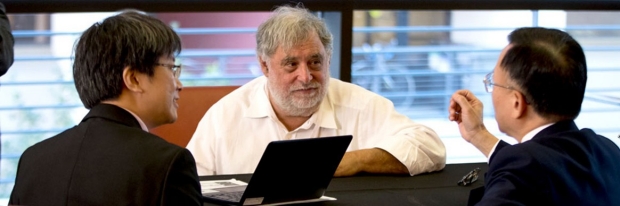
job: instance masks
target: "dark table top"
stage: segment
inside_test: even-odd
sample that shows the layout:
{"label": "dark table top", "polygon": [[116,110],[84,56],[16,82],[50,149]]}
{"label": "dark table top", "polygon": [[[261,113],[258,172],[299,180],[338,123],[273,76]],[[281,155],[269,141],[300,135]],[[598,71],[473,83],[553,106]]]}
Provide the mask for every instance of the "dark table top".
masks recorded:
{"label": "dark table top", "polygon": [[[426,205],[430,206],[467,205],[470,190],[482,186],[484,182],[484,175],[488,168],[487,163],[468,163],[466,164],[447,164],[445,168],[441,171],[413,176],[364,175],[349,177],[333,178],[325,194],[326,196],[335,197],[337,201],[330,201],[315,203],[308,203],[303,205]],[[480,168],[478,180],[471,185],[467,186],[458,186],[457,183],[462,177],[475,168]],[[249,182],[252,174],[240,174],[236,175],[201,176],[199,180],[214,180],[235,178],[242,181]],[[204,205],[213,205],[206,202]]]}

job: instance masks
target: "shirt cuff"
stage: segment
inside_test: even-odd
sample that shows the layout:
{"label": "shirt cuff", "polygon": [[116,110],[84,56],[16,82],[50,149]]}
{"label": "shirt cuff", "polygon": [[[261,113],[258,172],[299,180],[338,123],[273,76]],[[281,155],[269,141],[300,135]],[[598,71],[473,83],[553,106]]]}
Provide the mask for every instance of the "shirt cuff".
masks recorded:
{"label": "shirt cuff", "polygon": [[498,141],[497,141],[490,152],[487,156],[487,163],[489,163],[492,155],[494,154],[494,152],[499,144],[501,140],[500,140]]}

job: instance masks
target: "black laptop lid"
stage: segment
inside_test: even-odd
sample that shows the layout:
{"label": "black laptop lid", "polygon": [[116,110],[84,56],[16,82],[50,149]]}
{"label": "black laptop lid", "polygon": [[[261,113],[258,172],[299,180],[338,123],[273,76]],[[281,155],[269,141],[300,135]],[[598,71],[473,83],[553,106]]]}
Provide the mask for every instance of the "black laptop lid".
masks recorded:
{"label": "black laptop lid", "polygon": [[260,202],[260,204],[266,204],[290,201],[312,199],[322,197],[352,139],[351,135],[344,136],[324,137],[277,141],[269,143],[243,195],[241,203]]}

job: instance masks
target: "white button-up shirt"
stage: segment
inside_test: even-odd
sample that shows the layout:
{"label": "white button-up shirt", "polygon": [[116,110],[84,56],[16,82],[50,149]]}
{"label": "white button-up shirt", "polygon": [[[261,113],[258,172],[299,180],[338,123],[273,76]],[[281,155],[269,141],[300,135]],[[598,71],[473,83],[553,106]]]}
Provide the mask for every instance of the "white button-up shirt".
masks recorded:
{"label": "white button-up shirt", "polygon": [[261,76],[244,85],[223,98],[210,108],[200,122],[187,147],[195,158],[199,175],[253,173],[267,145],[270,141],[345,135],[352,135],[353,139],[347,151],[371,148],[380,148],[390,153],[407,167],[411,175],[440,170],[445,166],[446,156],[445,147],[435,132],[430,128],[415,122],[395,110],[391,101],[356,85],[330,78],[328,93],[321,103],[319,110],[297,129],[290,131],[278,120],[268,98],[266,85],[267,77]]}

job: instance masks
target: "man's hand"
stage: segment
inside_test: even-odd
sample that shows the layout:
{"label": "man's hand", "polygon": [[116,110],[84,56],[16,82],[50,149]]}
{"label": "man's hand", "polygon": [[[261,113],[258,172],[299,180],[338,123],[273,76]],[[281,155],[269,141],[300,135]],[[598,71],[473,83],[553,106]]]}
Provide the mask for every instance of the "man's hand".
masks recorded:
{"label": "man's hand", "polygon": [[483,123],[483,105],[478,98],[477,98],[468,90],[459,90],[454,93],[451,98],[449,108],[449,120],[454,121],[458,124],[459,130],[462,136],[466,141],[472,143],[477,148],[486,156],[488,157],[490,152],[493,148],[499,139],[489,133]]}
{"label": "man's hand", "polygon": [[477,98],[468,90],[460,90],[455,92],[452,96],[450,100],[449,111],[449,117],[450,121],[454,121],[458,124],[460,132],[462,136],[466,141],[471,142],[472,138],[477,134],[486,129],[483,123],[483,105],[478,98]]}

